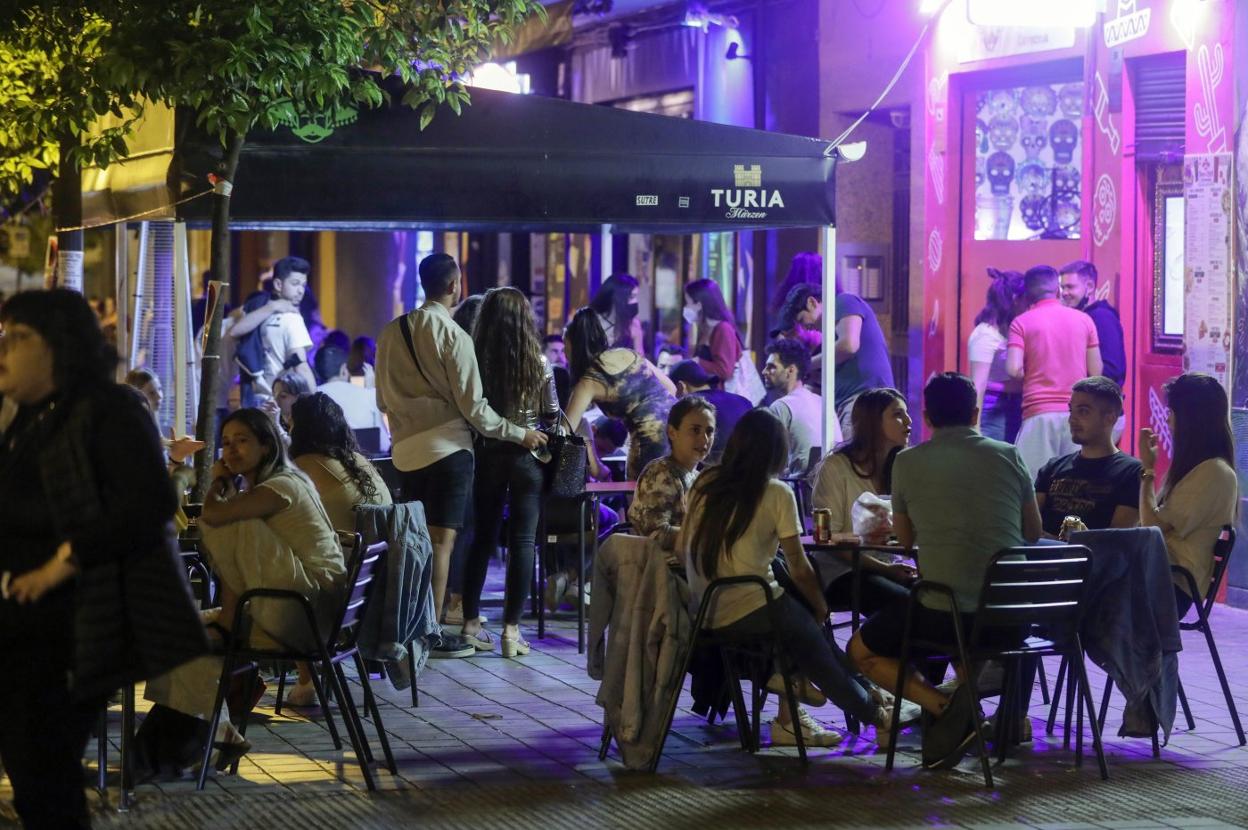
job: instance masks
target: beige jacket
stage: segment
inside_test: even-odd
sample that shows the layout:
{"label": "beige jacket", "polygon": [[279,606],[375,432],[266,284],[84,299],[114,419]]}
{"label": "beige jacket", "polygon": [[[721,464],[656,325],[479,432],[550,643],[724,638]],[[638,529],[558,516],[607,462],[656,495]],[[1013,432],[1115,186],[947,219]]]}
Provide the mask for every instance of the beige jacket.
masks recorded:
{"label": "beige jacket", "polygon": [[627,768],[646,769],[662,746],[672,695],[679,695],[684,682],[682,668],[692,640],[692,622],[688,614],[688,587],[667,567],[665,553],[655,540],[617,533],[605,540],[594,561],[594,602],[592,606],[588,661],[589,676],[601,680],[597,698]]}
{"label": "beige jacket", "polygon": [[408,314],[415,352],[420,364],[418,368],[406,344],[398,317],[384,327],[378,341],[376,375],[378,408],[389,416],[392,438],[392,459],[399,471],[419,470],[461,450],[472,450],[472,429],[487,437],[522,443],[526,430],[504,419],[485,402],[473,344],[470,336],[455,324],[448,310],[438,302],[429,302]]}

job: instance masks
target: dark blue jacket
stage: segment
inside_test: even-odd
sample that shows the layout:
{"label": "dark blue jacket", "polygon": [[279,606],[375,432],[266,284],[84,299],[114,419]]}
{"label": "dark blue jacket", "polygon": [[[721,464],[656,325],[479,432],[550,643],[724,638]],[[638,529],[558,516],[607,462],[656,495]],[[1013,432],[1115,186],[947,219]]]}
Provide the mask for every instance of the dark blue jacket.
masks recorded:
{"label": "dark blue jacket", "polygon": [[1114,381],[1121,387],[1125,384],[1127,371],[1123,329],[1117,310],[1107,302],[1102,300],[1086,306],[1083,310],[1092,318],[1097,331],[1103,365],[1102,374]]}

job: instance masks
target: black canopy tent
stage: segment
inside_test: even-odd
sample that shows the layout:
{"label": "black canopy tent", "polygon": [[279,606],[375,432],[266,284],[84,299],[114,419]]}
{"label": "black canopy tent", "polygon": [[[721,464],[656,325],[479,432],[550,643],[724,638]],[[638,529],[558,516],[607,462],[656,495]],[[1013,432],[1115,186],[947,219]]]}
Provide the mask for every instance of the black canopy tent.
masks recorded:
{"label": "black canopy tent", "polygon": [[[680,234],[799,227],[823,227],[825,295],[831,296],[835,238],[835,170],[840,154],[828,141],[553,99],[474,89],[471,102],[458,117],[444,106],[423,132],[418,112],[397,104],[372,110],[339,110],[323,121],[249,133],[241,155],[231,202],[231,225],[237,229],[380,230],[409,228],[504,232],[542,231]],[[143,219],[174,220],[197,226],[209,224],[211,205],[202,195],[222,150],[216,140],[198,132],[180,112],[150,148],[97,177],[84,191],[84,218],[89,225],[120,221],[143,211]],[[831,342],[830,322],[825,319],[825,342]],[[824,389],[833,389],[829,370]]]}
{"label": "black canopy tent", "polygon": [[[445,106],[422,132],[417,111],[398,105],[371,110],[338,112],[332,121],[249,133],[239,164],[231,206],[232,222],[238,228],[390,229],[408,227],[488,231],[537,230],[639,232],[691,233],[711,231],[835,225],[835,155],[827,141],[546,98],[477,89],[458,118]],[[197,224],[210,220],[209,199],[191,200],[173,209],[173,203],[204,190],[220,148],[215,141],[178,122],[162,194],[149,187],[142,208],[164,207],[155,218],[175,218]],[[92,224],[121,217],[139,187],[128,181],[130,192],[87,191],[84,210]]]}

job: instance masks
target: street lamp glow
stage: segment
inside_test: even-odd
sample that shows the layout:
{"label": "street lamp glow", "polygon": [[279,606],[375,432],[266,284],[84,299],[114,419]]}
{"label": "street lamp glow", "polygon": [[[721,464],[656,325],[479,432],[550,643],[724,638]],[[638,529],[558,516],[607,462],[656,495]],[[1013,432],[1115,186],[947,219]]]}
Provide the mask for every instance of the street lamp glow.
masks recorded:
{"label": "street lamp glow", "polygon": [[977,25],[990,26],[1051,28],[1066,27],[1090,27],[1096,22],[1097,0],[967,0],[967,14],[970,22]]}

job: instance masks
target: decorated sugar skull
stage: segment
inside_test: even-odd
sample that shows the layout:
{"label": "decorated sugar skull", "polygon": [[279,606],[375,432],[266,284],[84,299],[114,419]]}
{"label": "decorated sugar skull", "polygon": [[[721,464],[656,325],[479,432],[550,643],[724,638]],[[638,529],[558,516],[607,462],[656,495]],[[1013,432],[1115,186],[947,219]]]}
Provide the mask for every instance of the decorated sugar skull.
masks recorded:
{"label": "decorated sugar skull", "polygon": [[1056,164],[1065,165],[1071,164],[1078,139],[1078,127],[1068,119],[1060,119],[1053,122],[1049,129],[1049,139]]}
{"label": "decorated sugar skull", "polygon": [[1040,164],[1033,162],[1026,162],[1017,168],[1016,178],[1019,190],[1022,196],[1045,196],[1049,193],[1051,180],[1048,171]]}
{"label": "decorated sugar skull", "polygon": [[1031,231],[1041,231],[1048,225],[1049,215],[1049,201],[1045,196],[1030,195],[1022,198],[1020,202],[1020,215],[1025,226]]}
{"label": "decorated sugar skull", "polygon": [[1024,88],[1021,95],[1021,105],[1025,114],[1035,117],[1049,117],[1057,111],[1057,95],[1050,85],[1039,85]]}
{"label": "decorated sugar skull", "polygon": [[999,89],[989,93],[984,117],[989,120],[996,118],[1012,118],[1016,116],[1018,111],[1018,104],[1015,94],[1015,90],[1009,89]]}
{"label": "decorated sugar skull", "polygon": [[1062,193],[1055,196],[1052,203],[1051,228],[1051,235],[1066,238],[1078,238],[1080,234],[1080,222],[1081,218],[1080,201],[1078,195],[1069,193]]}
{"label": "decorated sugar skull", "polygon": [[1020,142],[1027,160],[1038,160],[1040,154],[1047,145],[1048,141],[1048,127],[1046,119],[1025,115],[1019,118],[1021,135]]}
{"label": "decorated sugar skull", "polygon": [[977,155],[975,162],[975,188],[978,192],[987,179],[986,171],[987,167],[986,157],[982,155]]}
{"label": "decorated sugar skull", "polygon": [[975,141],[978,154],[986,154],[989,149],[989,145],[988,136],[989,130],[988,126],[981,118],[977,118],[975,124]]}
{"label": "decorated sugar skull", "polygon": [[978,117],[984,110],[988,103],[988,92],[980,92],[976,95],[975,104],[975,112]]}
{"label": "decorated sugar skull", "polygon": [[1008,195],[1014,177],[1015,167],[1015,162],[1012,156],[1005,152],[997,151],[987,158],[986,174],[990,183],[991,192],[995,195]]}
{"label": "decorated sugar skull", "polygon": [[993,149],[1002,151],[1010,149],[1016,143],[1019,133],[1019,127],[1018,120],[1013,117],[996,117],[990,122],[988,138]]}
{"label": "decorated sugar skull", "polygon": [[1062,115],[1069,119],[1077,119],[1082,115],[1084,94],[1084,86],[1082,81],[1063,85],[1058,92],[1058,106]]}
{"label": "decorated sugar skull", "polygon": [[1055,193],[1079,194],[1081,179],[1080,171],[1072,165],[1061,165],[1054,168],[1052,172],[1053,189]]}

